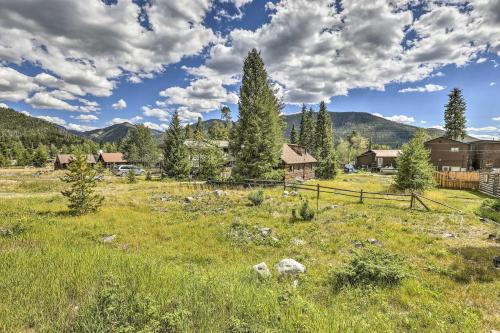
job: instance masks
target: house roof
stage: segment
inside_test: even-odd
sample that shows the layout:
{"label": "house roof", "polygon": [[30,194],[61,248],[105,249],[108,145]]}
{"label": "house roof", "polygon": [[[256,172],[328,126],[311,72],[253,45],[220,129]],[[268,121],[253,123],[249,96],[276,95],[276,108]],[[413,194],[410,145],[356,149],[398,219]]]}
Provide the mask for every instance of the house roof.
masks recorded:
{"label": "house roof", "polygon": [[229,146],[229,141],[223,140],[215,140],[205,141],[189,140],[185,140],[184,143],[188,148],[190,148],[194,149],[199,148],[201,149],[209,147],[210,145],[214,145],[218,147],[219,148],[228,148]]}
{"label": "house roof", "polygon": [[465,144],[467,144],[479,141],[481,141],[477,139],[472,137],[467,136],[463,139],[453,139],[443,136],[426,141],[425,143],[434,142],[432,141],[441,140],[445,140],[457,142]]}
{"label": "house roof", "polygon": [[[56,161],[59,161],[60,164],[67,164],[74,160],[75,159],[75,155],[71,154],[58,154],[56,158]],[[96,163],[95,158],[94,156],[89,154],[88,156],[87,154],[87,163],[94,164]]]}
{"label": "house roof", "polygon": [[123,158],[123,154],[118,152],[116,153],[101,153],[100,155],[100,159],[101,159],[106,163],[126,163],[127,161]]}
{"label": "house roof", "polygon": [[312,163],[316,163],[317,161],[303,146],[290,144],[284,144],[283,147],[281,157],[282,161],[286,164],[295,164]]}
{"label": "house roof", "polygon": [[401,150],[369,150],[360,155],[361,156],[363,156],[367,154],[374,153],[376,157],[397,157],[400,153],[401,155]]}

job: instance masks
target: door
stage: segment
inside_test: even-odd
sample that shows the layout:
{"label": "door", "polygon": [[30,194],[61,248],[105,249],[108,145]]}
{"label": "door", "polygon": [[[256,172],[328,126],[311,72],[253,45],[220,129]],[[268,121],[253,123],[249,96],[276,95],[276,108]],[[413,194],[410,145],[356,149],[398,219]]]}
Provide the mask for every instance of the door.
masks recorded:
{"label": "door", "polygon": [[377,158],[377,166],[379,167],[383,167],[383,158],[379,158],[381,157]]}

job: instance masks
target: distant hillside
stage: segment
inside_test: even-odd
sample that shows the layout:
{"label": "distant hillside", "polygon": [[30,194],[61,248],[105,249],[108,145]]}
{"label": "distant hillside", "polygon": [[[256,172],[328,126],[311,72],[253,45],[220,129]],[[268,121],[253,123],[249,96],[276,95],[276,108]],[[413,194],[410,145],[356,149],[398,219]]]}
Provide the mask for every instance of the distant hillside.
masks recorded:
{"label": "distant hillside", "polygon": [[[399,147],[410,140],[415,134],[419,128],[418,127],[399,123],[367,113],[359,112],[330,112],[336,137],[346,138],[353,130],[370,139],[375,144],[382,144],[394,147]],[[300,127],[301,113],[284,116],[287,124],[284,136],[289,137],[292,125],[293,123],[298,131]],[[432,128],[426,130],[432,138],[438,137],[444,134],[444,131]]]}
{"label": "distant hillside", "polygon": [[65,145],[78,144],[83,143],[83,139],[71,133],[62,127],[38,118],[28,116],[9,108],[0,108],[0,142],[8,140],[20,140],[26,148],[34,148],[40,144],[48,145],[52,144],[58,147]]}
{"label": "distant hillside", "polygon": [[[115,124],[105,128],[99,129],[83,132],[72,132],[75,134],[85,138],[90,139],[96,142],[102,143],[113,142],[117,142],[121,140],[126,137],[131,129],[135,128],[136,125],[125,122],[126,123]],[[154,130],[151,130],[153,134],[158,137],[161,136],[162,132]]]}

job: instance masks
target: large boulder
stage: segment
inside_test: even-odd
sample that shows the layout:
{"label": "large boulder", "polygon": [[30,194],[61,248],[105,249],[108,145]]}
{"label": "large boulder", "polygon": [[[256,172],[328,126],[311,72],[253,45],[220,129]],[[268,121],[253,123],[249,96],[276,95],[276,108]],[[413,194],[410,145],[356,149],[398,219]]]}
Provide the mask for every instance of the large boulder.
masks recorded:
{"label": "large boulder", "polygon": [[275,267],[281,275],[291,275],[296,274],[305,273],[306,269],[306,267],[293,259],[282,259]]}
{"label": "large boulder", "polygon": [[265,262],[262,262],[252,267],[254,271],[258,274],[260,278],[269,278],[271,277],[271,273],[268,267]]}

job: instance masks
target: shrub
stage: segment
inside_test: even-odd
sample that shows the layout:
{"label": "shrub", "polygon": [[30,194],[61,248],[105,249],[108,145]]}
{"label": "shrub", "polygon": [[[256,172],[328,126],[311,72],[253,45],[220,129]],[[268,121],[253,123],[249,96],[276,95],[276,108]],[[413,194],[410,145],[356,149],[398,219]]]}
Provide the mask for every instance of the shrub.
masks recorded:
{"label": "shrub", "polygon": [[315,214],[314,210],[309,206],[309,202],[307,200],[303,202],[300,209],[300,215],[303,220],[308,221],[312,220],[314,218]]}
{"label": "shrub", "polygon": [[147,181],[151,181],[152,180],[152,176],[150,171],[147,171],[146,174],[145,178]]}
{"label": "shrub", "polygon": [[357,286],[358,285],[368,285],[393,286],[398,285],[402,280],[408,276],[400,257],[380,250],[368,249],[361,252],[355,253],[349,264],[345,267],[332,273],[331,281],[335,289],[339,289],[347,285]]}
{"label": "shrub", "polygon": [[264,192],[261,190],[257,191],[255,191],[250,193],[248,196],[248,198],[253,205],[255,206],[259,206],[263,203],[264,199]]}
{"label": "shrub", "polygon": [[167,309],[162,309],[158,303],[150,296],[138,294],[127,287],[115,278],[111,276],[106,276],[102,285],[98,291],[96,300],[81,311],[75,323],[74,331],[98,332],[180,332],[190,313],[186,311],[173,308]]}
{"label": "shrub", "polygon": [[483,217],[488,218],[497,222],[500,222],[500,200],[498,199],[486,199],[482,204],[478,211],[478,214]]}
{"label": "shrub", "polygon": [[128,172],[127,177],[127,182],[130,184],[136,183],[137,182],[134,170],[130,169]]}

